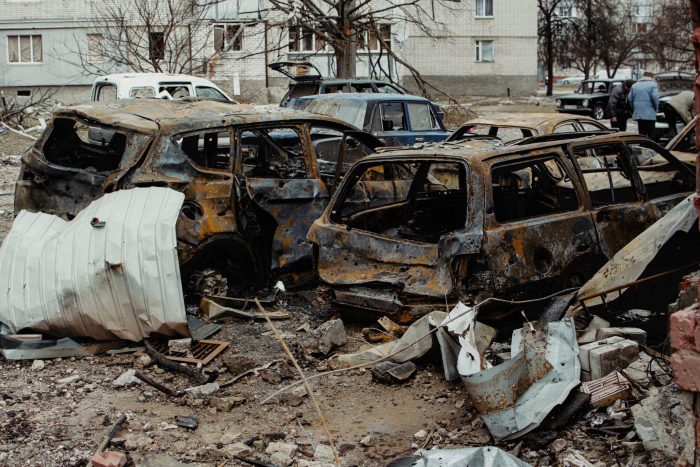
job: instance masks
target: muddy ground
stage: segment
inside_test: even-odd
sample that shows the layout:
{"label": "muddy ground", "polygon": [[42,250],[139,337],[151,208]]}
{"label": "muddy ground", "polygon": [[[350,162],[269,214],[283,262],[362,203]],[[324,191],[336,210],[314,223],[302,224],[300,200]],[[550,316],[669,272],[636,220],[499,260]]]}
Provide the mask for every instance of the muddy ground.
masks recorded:
{"label": "muddy ground", "polygon": [[[85,465],[119,414],[128,413],[128,420],[116,436],[111,449],[127,453],[135,465],[162,466],[187,465],[248,465],[232,457],[237,442],[246,441],[252,446],[246,457],[269,461],[264,445],[274,439],[298,445],[297,465],[312,459],[316,444],[328,442],[308,396],[284,395],[263,406],[261,400],[296,379],[280,346],[265,323],[239,320],[224,325],[222,330],[211,338],[229,342],[227,350],[204,368],[210,372],[218,372],[221,383],[244,370],[278,360],[273,366],[248,376],[214,394],[235,407],[218,411],[211,399],[171,398],[144,384],[128,388],[115,388],[112,383],[118,376],[138,363],[139,354],[103,355],[93,357],[46,360],[43,368],[31,361],[7,361],[0,359],[0,465]],[[414,453],[419,447],[454,448],[495,444],[475,411],[471,408],[460,383],[445,383],[438,355],[430,354],[417,362],[418,371],[408,383],[391,385],[374,382],[369,370],[356,370],[322,377],[314,387],[344,465],[382,466],[395,457]],[[499,446],[533,465],[563,465],[565,456],[576,449],[594,466],[643,465],[644,453],[633,433],[607,434],[590,430],[590,415],[561,432],[533,438],[520,444],[504,443]],[[313,357],[299,350],[306,333],[298,328],[307,322],[312,329],[336,314],[312,289],[288,294],[278,305],[291,313],[292,318],[276,323],[308,376],[328,369],[327,359]],[[13,216],[12,190],[19,171],[18,156],[31,142],[7,131],[0,136],[0,239],[7,235]],[[155,380],[179,390],[196,385],[186,377],[151,365],[142,371]],[[349,338],[348,344],[333,352],[349,352],[365,344],[360,329],[367,324],[343,315]],[[196,416],[200,425],[193,430],[174,426],[174,416]],[[414,436],[423,429],[426,437]]]}

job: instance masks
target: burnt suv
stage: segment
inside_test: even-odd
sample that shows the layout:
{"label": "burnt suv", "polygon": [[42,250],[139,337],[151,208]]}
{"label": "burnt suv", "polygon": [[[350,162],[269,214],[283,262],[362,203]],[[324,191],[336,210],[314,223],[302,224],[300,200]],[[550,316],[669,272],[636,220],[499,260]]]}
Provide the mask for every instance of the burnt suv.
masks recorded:
{"label": "burnt suv", "polygon": [[624,80],[613,80],[597,79],[595,80],[584,80],[574,94],[566,95],[559,97],[555,100],[555,107],[558,112],[581,114],[589,114],[598,121],[610,117],[606,110],[608,101],[613,88],[618,85],[624,82]]}
{"label": "burnt suv", "polygon": [[372,148],[380,144],[375,138],[337,119],[284,109],[272,112],[247,106],[208,101],[170,101],[141,99],[60,108],[38,141],[22,156],[22,166],[15,194],[15,213],[24,210],[46,212],[70,219],[95,199],[107,192],[142,186],[165,186],[185,193],[185,199],[176,227],[179,254],[185,285],[196,288],[207,282],[207,277],[226,277],[228,285],[235,288],[264,283],[266,279],[291,274],[297,279],[311,276],[312,247],[305,239],[309,227],[325,208],[335,176],[342,174],[342,167],[372,152]]}
{"label": "burnt suv", "polygon": [[621,248],[694,190],[694,172],[670,153],[647,138],[637,135],[613,133],[601,135],[489,149],[447,145],[385,152],[363,159],[349,171],[321,217],[313,223],[308,237],[318,250],[316,267],[321,280],[331,287],[332,299],[337,305],[351,310],[387,313],[401,319],[452,306],[458,301],[473,303],[485,297],[530,298],[581,285]]}
{"label": "burnt suv", "polygon": [[316,66],[309,62],[284,61],[272,63],[268,67],[292,79],[287,92],[280,102],[280,107],[293,107],[295,102],[299,97],[323,94],[350,93],[405,94],[404,90],[398,86],[384,81],[371,79],[324,79]]}

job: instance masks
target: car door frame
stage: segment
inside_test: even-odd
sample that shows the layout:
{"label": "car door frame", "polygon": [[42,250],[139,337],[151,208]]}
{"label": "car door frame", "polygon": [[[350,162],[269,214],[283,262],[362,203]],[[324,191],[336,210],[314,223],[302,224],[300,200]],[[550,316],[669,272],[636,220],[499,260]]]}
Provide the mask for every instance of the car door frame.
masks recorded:
{"label": "car door frame", "polygon": [[[576,282],[568,285],[578,285],[584,277],[573,277],[573,273],[581,275],[581,265],[586,259],[598,256],[597,232],[588,207],[588,200],[577,171],[567,154],[561,146],[553,146],[540,150],[522,150],[488,160],[484,169],[485,191],[484,247],[482,251],[487,259],[495,294],[503,296],[518,296],[527,289],[531,291],[543,286],[556,288],[567,285],[568,280]],[[502,222],[496,219],[492,172],[495,167],[520,163],[536,159],[550,160],[551,156],[557,160],[570,178],[577,197],[579,206],[577,210],[542,215]],[[584,275],[593,272],[585,270]]]}

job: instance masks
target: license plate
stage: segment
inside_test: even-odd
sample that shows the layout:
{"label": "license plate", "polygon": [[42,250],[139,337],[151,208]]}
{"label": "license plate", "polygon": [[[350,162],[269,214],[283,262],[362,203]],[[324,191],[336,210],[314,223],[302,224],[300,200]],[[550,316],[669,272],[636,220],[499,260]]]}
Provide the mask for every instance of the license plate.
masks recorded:
{"label": "license plate", "polygon": [[564,105],[564,109],[569,110],[573,110],[577,109],[577,106],[575,105]]}

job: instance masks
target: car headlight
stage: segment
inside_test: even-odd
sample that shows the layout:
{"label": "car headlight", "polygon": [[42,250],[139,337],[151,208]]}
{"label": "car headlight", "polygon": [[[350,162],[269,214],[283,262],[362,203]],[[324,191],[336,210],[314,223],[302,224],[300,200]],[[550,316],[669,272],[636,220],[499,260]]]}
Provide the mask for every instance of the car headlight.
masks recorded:
{"label": "car headlight", "polygon": [[556,107],[560,107],[561,105],[561,101],[560,99],[556,99],[555,101],[555,105]]}
{"label": "car headlight", "polygon": [[584,107],[588,107],[589,103],[589,100],[588,99],[584,99],[582,102],[582,104]]}

